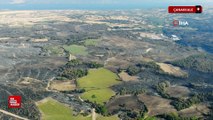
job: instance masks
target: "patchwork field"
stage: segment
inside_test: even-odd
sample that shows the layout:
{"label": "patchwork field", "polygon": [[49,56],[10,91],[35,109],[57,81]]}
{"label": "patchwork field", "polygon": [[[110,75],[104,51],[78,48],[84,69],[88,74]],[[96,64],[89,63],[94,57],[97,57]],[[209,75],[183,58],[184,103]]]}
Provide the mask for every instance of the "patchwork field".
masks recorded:
{"label": "patchwork field", "polygon": [[[89,70],[89,71],[88,75],[78,80],[77,83],[79,87],[86,90],[86,92],[81,95],[82,98],[88,100],[93,101],[91,102],[96,102],[100,104],[104,104],[103,103],[108,101],[109,100],[111,96],[115,95],[115,93],[108,87],[110,87],[116,84],[120,83],[118,76],[112,72],[106,69],[102,68],[98,69],[93,69]],[[104,98],[103,96],[104,94]]]}
{"label": "patchwork field", "polygon": [[73,116],[72,111],[72,109],[68,108],[70,107],[63,105],[65,104],[60,103],[57,101],[51,98],[47,98],[45,99],[40,101],[36,103],[42,115],[42,120],[91,120],[91,117],[75,116]]}
{"label": "patchwork field", "polygon": [[151,116],[157,115],[165,113],[177,112],[175,108],[172,106],[170,104],[171,101],[157,96],[153,96],[144,94],[141,94],[138,96],[139,100],[140,100],[145,103],[145,104],[147,107],[149,111],[148,110],[148,115]]}
{"label": "patchwork field", "polygon": [[71,46],[64,45],[63,47],[65,50],[66,51],[72,54],[77,55],[87,55],[88,54],[86,50],[87,50],[87,48],[83,46],[75,45],[69,45]]}

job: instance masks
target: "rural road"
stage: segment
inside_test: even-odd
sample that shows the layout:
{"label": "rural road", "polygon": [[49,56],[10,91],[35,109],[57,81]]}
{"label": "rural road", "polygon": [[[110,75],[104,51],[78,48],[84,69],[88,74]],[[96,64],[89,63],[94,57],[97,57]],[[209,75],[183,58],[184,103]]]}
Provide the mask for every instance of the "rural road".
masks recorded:
{"label": "rural road", "polygon": [[96,113],[94,107],[92,110],[92,120],[96,120]]}
{"label": "rural road", "polygon": [[19,119],[24,120],[28,120],[30,119],[24,118],[22,117],[14,114],[1,109],[0,108],[0,112],[1,112],[5,114]]}
{"label": "rural road", "polygon": [[55,78],[54,76],[53,78],[49,80],[46,88],[47,91],[54,91],[49,89],[50,85],[50,84]]}

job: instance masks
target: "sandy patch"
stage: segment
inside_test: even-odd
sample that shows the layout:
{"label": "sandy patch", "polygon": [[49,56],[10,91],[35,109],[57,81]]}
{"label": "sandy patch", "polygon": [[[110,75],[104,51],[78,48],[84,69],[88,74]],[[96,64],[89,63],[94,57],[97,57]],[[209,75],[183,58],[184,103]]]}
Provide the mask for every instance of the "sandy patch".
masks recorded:
{"label": "sandy patch", "polygon": [[119,74],[119,77],[124,81],[137,81],[139,77],[135,76],[131,76],[127,73],[123,71]]}
{"label": "sandy patch", "polygon": [[176,76],[185,76],[188,74],[182,70],[178,67],[176,67],[170,64],[161,63],[157,63],[161,68],[164,72],[175,75]]}
{"label": "sandy patch", "polygon": [[75,86],[74,81],[70,80],[58,81],[60,80],[56,81],[52,81],[50,84],[50,89],[60,91],[65,91],[74,90],[76,88],[76,84]]}
{"label": "sandy patch", "polygon": [[32,39],[32,42],[48,42],[48,39],[46,38],[42,39]]}

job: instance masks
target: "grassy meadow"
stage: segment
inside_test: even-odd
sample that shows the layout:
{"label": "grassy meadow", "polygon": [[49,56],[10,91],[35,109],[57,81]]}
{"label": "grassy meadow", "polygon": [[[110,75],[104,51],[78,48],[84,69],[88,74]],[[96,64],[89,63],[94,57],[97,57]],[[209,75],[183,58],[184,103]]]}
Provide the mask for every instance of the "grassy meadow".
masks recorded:
{"label": "grassy meadow", "polygon": [[115,95],[114,91],[110,89],[110,87],[116,84],[119,84],[120,82],[118,76],[114,73],[106,69],[102,68],[98,69],[93,69],[89,70],[89,71],[88,75],[82,78],[77,81],[78,86],[82,89],[84,89],[87,91],[81,95],[82,98],[88,100],[92,102],[95,102],[99,104],[103,104],[103,103],[108,101],[111,97]]}
{"label": "grassy meadow", "polygon": [[88,54],[87,50],[86,52],[87,48],[86,47],[78,45],[69,45],[71,46],[64,45],[63,47],[65,50],[66,51],[74,55],[83,55],[83,56]]}
{"label": "grassy meadow", "polygon": [[73,112],[71,108],[51,98],[47,98],[41,101],[37,102],[37,105],[42,115],[42,120],[91,120],[91,117],[77,116],[73,116],[72,112]]}

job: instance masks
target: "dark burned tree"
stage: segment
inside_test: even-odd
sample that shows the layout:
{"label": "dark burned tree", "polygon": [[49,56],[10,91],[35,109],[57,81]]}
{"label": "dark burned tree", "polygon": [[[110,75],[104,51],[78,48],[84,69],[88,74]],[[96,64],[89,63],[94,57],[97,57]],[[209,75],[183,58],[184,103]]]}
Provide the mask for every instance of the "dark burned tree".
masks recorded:
{"label": "dark burned tree", "polygon": [[93,68],[98,68],[103,67],[103,65],[95,62],[82,62],[81,60],[77,59],[69,61],[66,65],[65,65],[59,69],[60,74],[59,75],[57,78],[59,80],[69,79],[71,80],[75,79],[80,78],[87,75],[88,73],[88,69]]}
{"label": "dark burned tree", "polygon": [[170,88],[170,82],[169,81],[166,81],[158,83],[155,87],[154,87],[159,94],[164,98],[170,99],[171,98],[166,92],[166,90],[169,86]]}
{"label": "dark burned tree", "polygon": [[92,68],[97,68],[104,67],[104,65],[94,62],[89,62],[91,63],[86,63],[87,67]]}
{"label": "dark burned tree", "polygon": [[69,68],[71,69],[66,69],[62,72],[61,77],[64,77],[71,80],[74,79],[80,78],[87,75],[88,74],[88,70],[86,69],[77,69]]}
{"label": "dark burned tree", "polygon": [[127,73],[132,76],[135,75],[136,75],[140,72],[140,68],[136,66],[129,66],[127,70]]}
{"label": "dark burned tree", "polygon": [[162,118],[164,118],[166,120],[201,120],[199,118],[195,117],[182,117],[176,113],[171,113],[167,114],[157,115],[157,117]]}
{"label": "dark burned tree", "polygon": [[193,55],[188,57],[184,59],[179,60],[171,62],[171,64],[184,68],[198,70],[196,71],[207,72],[212,73],[213,71],[213,56],[210,54],[201,54],[199,55]]}
{"label": "dark burned tree", "polygon": [[142,62],[136,64],[128,67],[127,70],[127,72],[128,74],[134,76],[132,75],[136,75],[144,70],[149,71],[156,73],[165,74],[161,69],[159,65],[158,65],[154,62],[146,62],[142,61]]}
{"label": "dark burned tree", "polygon": [[200,103],[201,101],[199,97],[200,96],[195,95],[194,96],[186,100],[181,99],[177,99],[171,102],[171,106],[172,105],[179,111],[183,109],[191,107],[192,105]]}

